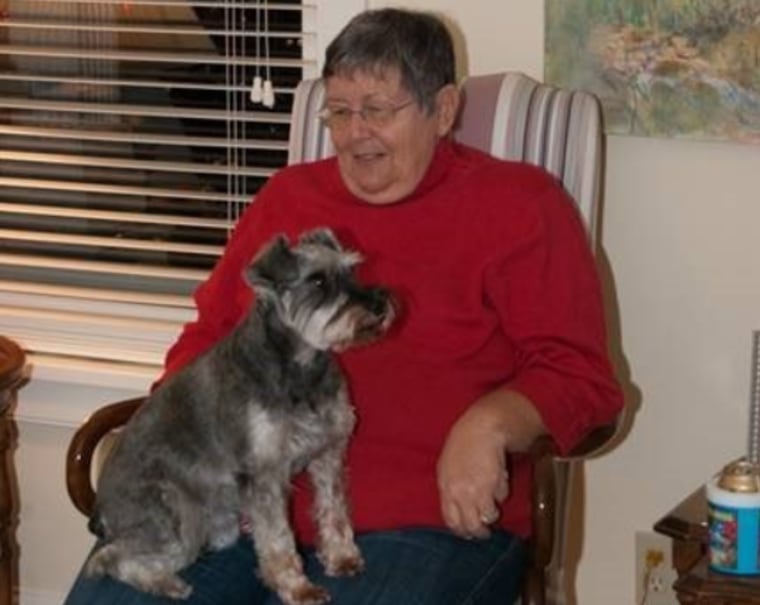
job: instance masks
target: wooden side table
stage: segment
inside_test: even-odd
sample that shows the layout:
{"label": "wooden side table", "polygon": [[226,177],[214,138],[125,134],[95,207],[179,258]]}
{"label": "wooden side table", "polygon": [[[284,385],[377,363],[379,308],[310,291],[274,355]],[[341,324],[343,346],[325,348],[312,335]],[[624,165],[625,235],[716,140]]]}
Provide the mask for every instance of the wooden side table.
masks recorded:
{"label": "wooden side table", "polygon": [[654,525],[655,531],[673,538],[673,562],[679,577],[673,586],[681,605],[760,605],[760,577],[722,574],[711,571],[708,566],[707,544],[708,540],[707,513],[707,503],[705,489],[701,487],[691,494]]}
{"label": "wooden side table", "polygon": [[17,430],[11,414],[16,401],[17,391],[24,379],[25,355],[22,349],[14,342],[0,335],[0,605],[14,605],[18,603],[18,545],[14,536],[18,522],[18,491],[13,454],[17,443]]}

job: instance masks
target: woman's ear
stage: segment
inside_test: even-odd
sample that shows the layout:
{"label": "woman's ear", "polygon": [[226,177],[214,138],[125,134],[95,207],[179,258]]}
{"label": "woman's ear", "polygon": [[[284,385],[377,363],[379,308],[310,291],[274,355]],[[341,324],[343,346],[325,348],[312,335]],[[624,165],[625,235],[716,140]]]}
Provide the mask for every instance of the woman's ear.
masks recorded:
{"label": "woman's ear", "polygon": [[456,120],[460,103],[460,93],[457,87],[453,84],[447,84],[439,90],[436,96],[436,112],[438,120],[438,133],[440,137],[444,137],[450,132]]}

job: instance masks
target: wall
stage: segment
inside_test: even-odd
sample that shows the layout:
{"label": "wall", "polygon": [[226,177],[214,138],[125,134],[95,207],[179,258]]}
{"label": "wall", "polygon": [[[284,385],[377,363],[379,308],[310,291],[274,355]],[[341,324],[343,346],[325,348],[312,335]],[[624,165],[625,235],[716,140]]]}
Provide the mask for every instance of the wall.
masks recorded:
{"label": "wall", "polygon": [[[602,267],[607,280],[610,315],[623,373],[630,378],[630,400],[639,407],[631,433],[615,451],[586,465],[584,537],[577,581],[578,603],[585,605],[633,604],[634,531],[650,528],[653,521],[730,457],[740,454],[745,442],[750,356],[750,331],[760,327],[760,275],[754,253],[760,239],[755,232],[760,222],[760,147],[653,139],[610,137],[602,230]],[[23,498],[21,525],[23,605],[59,603],[54,597],[65,590],[89,545],[82,518],[75,513],[63,494],[63,456],[72,428],[21,421],[21,444],[17,457]],[[404,6],[437,10],[458,23],[466,44],[467,72],[475,74],[515,68],[540,78],[543,58],[543,2],[536,0],[408,0]],[[37,381],[22,391],[20,413],[25,406],[89,406],[131,395],[128,390],[73,386]],[[349,0],[330,0],[341,7]],[[374,7],[391,3],[371,0]]]}

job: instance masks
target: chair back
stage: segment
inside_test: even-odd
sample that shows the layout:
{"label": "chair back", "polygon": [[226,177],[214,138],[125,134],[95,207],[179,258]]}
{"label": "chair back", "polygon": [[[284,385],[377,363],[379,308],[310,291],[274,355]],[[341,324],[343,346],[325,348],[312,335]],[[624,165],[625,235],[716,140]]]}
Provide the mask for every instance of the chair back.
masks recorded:
{"label": "chair back", "polygon": [[463,107],[454,135],[460,142],[485,151],[499,158],[522,161],[543,167],[561,181],[564,187],[577,204],[591,238],[595,241],[603,164],[603,134],[600,103],[593,94],[583,91],[573,91],[542,84],[519,72],[468,77],[463,84]]}
{"label": "chair back", "polygon": [[[454,129],[454,136],[459,141],[500,158],[526,162],[543,167],[558,179],[576,203],[585,224],[591,245],[596,245],[597,219],[604,164],[603,133],[600,102],[588,92],[567,90],[543,84],[517,71],[467,77],[462,84],[463,107]],[[570,511],[570,493],[577,461],[555,459],[549,464],[540,464],[543,484],[534,489],[534,529],[531,567],[536,574],[526,582],[532,586],[523,595],[523,603],[565,603],[568,552],[567,528]],[[329,133],[316,116],[324,103],[324,89],[321,80],[301,81],[295,92],[289,147],[288,163],[294,163],[322,159],[333,154]]]}
{"label": "chair back", "polygon": [[321,79],[307,79],[300,82],[295,91],[292,112],[288,151],[288,164],[293,164],[318,160],[334,155],[334,150],[331,143],[329,133],[323,123],[319,120],[318,115],[324,104],[324,87]]}

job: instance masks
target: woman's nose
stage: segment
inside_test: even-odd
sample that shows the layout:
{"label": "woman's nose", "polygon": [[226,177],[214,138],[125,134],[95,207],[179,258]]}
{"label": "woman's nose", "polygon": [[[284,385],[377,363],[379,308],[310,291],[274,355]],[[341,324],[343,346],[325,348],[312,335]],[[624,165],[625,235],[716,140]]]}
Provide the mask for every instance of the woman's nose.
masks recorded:
{"label": "woman's nose", "polygon": [[352,138],[363,138],[369,135],[371,131],[365,118],[361,111],[356,111],[351,114],[349,124],[347,129]]}

